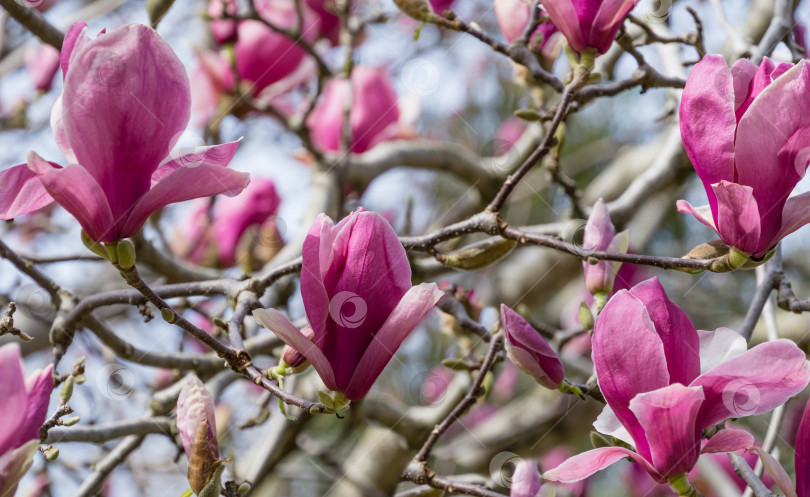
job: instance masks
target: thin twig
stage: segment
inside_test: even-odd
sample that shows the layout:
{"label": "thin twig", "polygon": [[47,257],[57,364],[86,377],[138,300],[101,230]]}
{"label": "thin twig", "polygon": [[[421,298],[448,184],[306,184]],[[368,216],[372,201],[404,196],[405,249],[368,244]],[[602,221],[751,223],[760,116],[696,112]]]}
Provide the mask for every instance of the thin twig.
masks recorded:
{"label": "thin twig", "polygon": [[39,11],[23,5],[24,2],[20,2],[13,0],[0,0],[0,5],[16,20],[32,33],[43,41],[61,51],[64,33],[49,23]]}

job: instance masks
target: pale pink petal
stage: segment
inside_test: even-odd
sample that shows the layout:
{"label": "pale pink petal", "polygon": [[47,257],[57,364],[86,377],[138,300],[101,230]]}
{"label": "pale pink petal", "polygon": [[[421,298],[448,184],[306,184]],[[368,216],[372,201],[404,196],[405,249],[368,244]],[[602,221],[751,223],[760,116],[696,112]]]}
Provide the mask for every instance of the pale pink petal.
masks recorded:
{"label": "pale pink petal", "polygon": [[184,148],[174,149],[162,162],[152,175],[151,180],[151,186],[153,187],[176,170],[182,167],[194,167],[203,164],[226,167],[234,157],[241,139],[235,141],[218,145],[197,147],[192,149]]}
{"label": "pale pink petal", "polygon": [[795,490],[790,478],[782,466],[777,459],[773,457],[770,453],[757,446],[753,446],[749,451],[758,455],[763,464],[765,470],[779,487],[785,495],[785,497],[804,497],[808,494],[799,494],[797,491],[802,483],[798,482]]}
{"label": "pale pink petal", "polygon": [[601,433],[618,439],[633,447],[635,446],[635,442],[627,429],[623,426],[618,418],[609,405],[605,405],[602,411],[594,422],[593,425],[595,429]]}
{"label": "pale pink petal", "polygon": [[117,226],[122,220],[115,220],[112,214],[104,192],[92,176],[80,165],[70,165],[64,168],[58,168],[47,162],[35,153],[31,152],[28,157],[28,166],[39,178],[45,188],[52,197],[78,220],[84,230],[93,240],[109,242],[116,240]]}
{"label": "pale pink petal", "polygon": [[513,474],[511,480],[510,497],[538,497],[541,487],[541,482],[539,470],[536,461],[532,460],[521,460],[516,466]]}
{"label": "pale pink petal", "polygon": [[37,452],[39,447],[39,440],[33,440],[20,447],[4,453],[0,452],[0,497],[13,497],[16,491],[18,483],[31,467],[33,459]]}
{"label": "pale pink petal", "polygon": [[286,344],[295,349],[307,358],[318,373],[325,385],[331,390],[337,390],[332,367],[320,349],[288,320],[283,314],[274,309],[257,309],[252,312],[254,317],[260,323],[281,338]]}
{"label": "pale pink petal", "polygon": [[651,464],[637,453],[622,447],[607,447],[595,449],[573,456],[555,468],[542,474],[542,478],[548,480],[569,483],[579,481],[586,478],[624,458],[631,458],[647,470],[650,475],[657,479],[659,477]]}
{"label": "pale pink petal", "polygon": [[366,395],[370,388],[406,337],[410,334],[427,312],[433,308],[438,301],[444,294],[435,283],[423,283],[413,287],[404,295],[399,303],[376,334],[358,363],[350,382],[344,393],[351,400],[358,400]]}
{"label": "pale pink petal", "polygon": [[743,429],[726,428],[720,431],[710,438],[701,450],[701,453],[717,453],[736,452],[749,449],[755,445],[755,438],[747,431]]}
{"label": "pale pink petal", "polygon": [[581,28],[578,14],[575,8],[574,3],[568,0],[542,0],[541,3],[548,14],[552,23],[562,32],[572,50],[579,52],[583,51],[588,45]]}
{"label": "pale pink petal", "polygon": [[669,386],[650,392],[639,394],[630,401],[630,409],[636,416],[640,424],[645,431],[651,454],[651,463],[663,477],[673,477],[690,471],[697,462],[700,451],[700,443],[702,427],[698,425],[697,418],[705,395],[700,387],[687,387],[676,383]]}
{"label": "pale pink petal", "polygon": [[17,431],[25,419],[28,403],[28,395],[25,388],[25,378],[22,368],[20,346],[14,342],[0,347],[0,391],[0,399],[4,399],[0,405],[0,455],[14,448],[17,437]]}
{"label": "pale pink petal", "polygon": [[676,205],[677,210],[681,213],[693,215],[698,221],[712,229],[716,232],[717,230],[713,220],[710,206],[706,205],[707,206],[694,207],[685,200],[677,200]]}
{"label": "pale pink petal", "polygon": [[78,21],[69,27],[65,35],[63,42],[60,56],[61,60],[60,63],[63,73],[63,78],[66,77],[71,59],[74,53],[78,51],[84,44],[90,41],[86,35],[87,22],[83,21]]}
{"label": "pale pink petal", "polygon": [[219,458],[219,451],[216,433],[215,405],[212,396],[203,383],[195,374],[189,374],[186,378],[177,401],[177,416],[176,423],[186,455],[191,459],[193,445],[199,426],[204,423],[208,423],[209,437],[209,447],[212,455],[215,459]]}
{"label": "pale pink petal", "polygon": [[708,331],[698,330],[698,334],[700,338],[700,350],[701,374],[706,372],[729,360],[734,358],[744,353],[748,350],[748,344],[744,337],[732,329],[721,327],[714,331]]}
{"label": "pale pink petal", "polygon": [[774,240],[778,241],[802,227],[810,222],[810,191],[790,198],[785,203],[782,215],[782,224],[780,229]]}
{"label": "pale pink petal", "polygon": [[148,217],[157,210],[169,204],[193,199],[221,194],[232,196],[242,191],[248,184],[250,180],[249,174],[232,170],[218,165],[204,164],[196,165],[192,164],[187,166],[177,168],[145,194],[136,202],[133,208],[121,230],[120,237],[125,238],[130,237],[136,234]]}
{"label": "pale pink petal", "polygon": [[701,413],[702,429],[732,417],[740,417],[761,414],[772,410],[802,390],[810,380],[810,365],[803,351],[790,340],[782,339],[758,345],[743,354],[723,363],[693,381],[692,386],[702,386],[706,395],[706,399]]}
{"label": "pale pink petal", "polygon": [[52,203],[53,199],[42,184],[38,177],[23,163],[0,171],[0,219],[7,220],[34,211]]}

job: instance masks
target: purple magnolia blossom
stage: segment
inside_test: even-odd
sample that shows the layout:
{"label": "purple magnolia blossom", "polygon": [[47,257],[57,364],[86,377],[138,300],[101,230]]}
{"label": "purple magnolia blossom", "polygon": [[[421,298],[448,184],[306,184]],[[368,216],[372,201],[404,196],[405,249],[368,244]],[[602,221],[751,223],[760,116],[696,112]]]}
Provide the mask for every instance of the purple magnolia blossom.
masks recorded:
{"label": "purple magnolia blossom", "polygon": [[590,47],[603,54],[608,50],[625,18],[635,5],[638,0],[541,0],[541,3],[547,12],[553,25],[563,33],[571,49],[576,52],[581,53]]}
{"label": "purple magnolia blossom", "polygon": [[807,403],[797,435],[795,456],[796,488],[797,497],[810,497],[810,402]]}
{"label": "purple magnolia blossom", "polygon": [[19,346],[13,343],[0,347],[0,423],[0,496],[13,496],[20,480],[30,467],[34,456],[38,450],[40,439],[40,429],[46,418],[50,395],[53,389],[52,372],[53,367],[49,365],[44,371],[37,371],[25,378],[23,364]]}
{"label": "purple magnolia blossom", "polygon": [[510,497],[538,497],[540,493],[541,485],[540,473],[537,464],[534,460],[521,460],[515,467],[511,480]]}
{"label": "purple magnolia blossom", "polygon": [[[243,192],[233,197],[224,197],[217,200],[213,208],[213,219],[209,221],[210,202],[206,199],[201,199],[192,209],[191,221],[186,223],[182,238],[175,246],[175,252],[183,255],[190,261],[196,264],[207,264],[228,267],[234,266],[237,262],[237,250],[245,233],[252,227],[260,227],[265,226],[279,237],[274,221],[281,200],[276,191],[274,181],[256,176]],[[214,258],[216,263],[210,264]]]}
{"label": "purple magnolia blossom", "polygon": [[357,400],[364,397],[402,342],[443,294],[433,282],[412,286],[410,266],[405,251],[391,226],[377,213],[357,210],[334,226],[330,217],[321,214],[309,231],[303,247],[303,264],[301,274],[301,292],[307,317],[315,337],[310,341],[279,312],[272,309],[254,310],[254,316],[289,345],[298,350],[311,362],[329,390],[343,392],[348,399]]}
{"label": "purple magnolia blossom", "polygon": [[615,437],[631,445],[635,451],[620,447],[599,448],[575,456],[543,476],[547,479],[566,482],[583,479],[625,457],[635,460],[659,483],[691,471],[701,453],[737,451],[754,447],[754,438],[743,430],[726,428],[701,445],[702,430],[730,418],[760,414],[772,410],[803,389],[810,380],[810,365],[801,349],[789,340],[778,340],[761,344],[747,351],[746,340],[731,329],[721,328],[714,332],[697,332],[684,312],[668,299],[658,280],[654,278],[614,295],[596,321],[593,339],[593,358],[599,384],[607,405],[593,426],[599,431]]}
{"label": "purple magnolia blossom", "polygon": [[551,389],[557,388],[563,380],[565,375],[563,366],[557,354],[535,329],[518,313],[505,305],[501,303],[501,322],[505,335],[505,340],[504,344],[508,355],[512,362],[542,385]]}
{"label": "purple magnolia blossom", "polygon": [[[626,230],[616,235],[610,216],[604,201],[600,197],[594,205],[592,211],[586,224],[583,242],[583,248],[589,250],[606,251],[626,253],[628,249],[628,234]],[[583,261],[583,269],[586,287],[591,294],[601,293],[607,295],[612,291],[617,272],[621,266],[621,262],[602,260],[592,265],[589,261]]]}
{"label": "purple magnolia blossom", "polygon": [[215,407],[212,397],[200,379],[194,375],[188,375],[179,395],[177,405],[177,416],[176,423],[186,455],[191,458],[193,442],[200,425],[207,424],[208,430],[209,449],[214,460],[219,459],[219,451],[216,430]]}
{"label": "purple magnolia blossom", "polygon": [[[400,111],[396,93],[385,70],[377,68],[358,66],[352,70],[351,80],[353,95],[350,120],[351,124],[351,152],[360,153],[367,151],[379,143],[394,138],[399,130]],[[349,89],[347,80],[333,79],[327,86],[321,99],[308,119],[313,143],[323,151],[339,151],[341,147],[342,128],[345,116],[345,104]]]}
{"label": "purple magnolia blossom", "polygon": [[49,92],[55,76],[60,67],[60,51],[52,46],[47,44],[42,44],[26,52],[25,63],[26,70],[31,78],[35,88],[41,92]]}
{"label": "purple magnolia blossom", "polygon": [[756,258],[762,257],[784,237],[810,221],[810,193],[787,198],[805,173],[810,157],[810,114],[802,110],[810,104],[810,68],[804,60],[796,65],[775,63],[767,58],[758,67],[746,59],[738,60],[730,70],[721,56],[706,56],[695,66],[687,80],[680,109],[681,134],[686,151],[704,185],[710,205],[697,208],[682,200],[676,204],[680,212],[692,214],[701,222],[716,231],[724,243]]}
{"label": "purple magnolia blossom", "polygon": [[153,212],[171,203],[220,194],[232,195],[241,191],[249,182],[249,175],[224,168],[235,154],[238,142],[196,149],[190,153],[170,153],[188,124],[190,111],[189,82],[182,63],[155,31],[143,25],[126,25],[92,40],[85,35],[86,22],[72,25],[66,35],[61,56],[64,79],[64,91],[54,106],[51,119],[56,141],[69,163],[66,168],[44,160],[32,151],[26,163],[0,172],[0,219],[9,219],[42,207],[55,200],[73,215],[93,241],[112,242],[135,235]]}

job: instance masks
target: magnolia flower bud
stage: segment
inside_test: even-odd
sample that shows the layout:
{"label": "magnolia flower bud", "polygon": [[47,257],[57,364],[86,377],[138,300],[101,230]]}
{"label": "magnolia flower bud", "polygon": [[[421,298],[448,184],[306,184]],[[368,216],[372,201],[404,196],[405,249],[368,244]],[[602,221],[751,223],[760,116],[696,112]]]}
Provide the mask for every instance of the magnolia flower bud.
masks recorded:
{"label": "magnolia flower bud", "polygon": [[521,316],[517,312],[502,304],[501,309],[501,322],[505,335],[505,345],[507,353],[512,362],[534,378],[539,383],[547,388],[554,389],[560,385],[564,378],[564,368],[557,354],[533,327]]}
{"label": "magnolia flower bud", "polygon": [[521,460],[516,466],[511,481],[510,497],[538,497],[541,486],[541,482],[539,470],[537,464],[534,460]]}
{"label": "magnolia flower bud", "polygon": [[497,261],[509,253],[516,246],[516,241],[499,237],[495,237],[445,255],[441,261],[446,265],[458,269],[472,271],[482,269]]}
{"label": "magnolia flower bud", "polygon": [[[307,369],[310,365],[310,363],[305,356],[294,348],[287,345],[283,349],[281,359],[284,365],[285,365],[292,369],[291,373],[299,373]],[[314,332],[310,326],[307,326],[300,332],[311,341],[314,339]]]}

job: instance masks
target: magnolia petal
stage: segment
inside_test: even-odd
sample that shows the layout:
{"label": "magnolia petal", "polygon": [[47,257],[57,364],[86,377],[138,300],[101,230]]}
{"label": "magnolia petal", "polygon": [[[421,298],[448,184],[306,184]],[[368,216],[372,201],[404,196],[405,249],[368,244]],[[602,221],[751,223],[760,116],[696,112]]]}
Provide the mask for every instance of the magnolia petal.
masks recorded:
{"label": "magnolia petal", "polygon": [[700,439],[702,428],[698,425],[697,418],[705,395],[700,387],[687,387],[676,383],[669,386],[650,392],[639,394],[630,401],[630,409],[636,416],[646,435],[652,458],[651,463],[662,476],[671,477],[689,472],[697,462],[700,451]]}
{"label": "magnolia petal", "polygon": [[785,495],[785,497],[804,497],[808,494],[803,494],[799,493],[801,482],[798,482],[795,490],[790,478],[778,460],[772,456],[769,452],[764,450],[760,447],[755,446],[748,450],[758,455],[763,464],[765,470],[779,487]]}
{"label": "magnolia petal", "polygon": [[635,446],[635,442],[629,432],[623,425],[609,405],[605,405],[602,411],[593,424],[594,428],[601,433],[618,439],[632,446]]}
{"label": "magnolia petal", "polygon": [[444,294],[435,283],[423,283],[413,287],[404,295],[399,303],[376,334],[361,358],[344,393],[351,400],[358,400],[365,396],[374,382],[391,359],[403,341],[415,328],[427,312],[433,308],[438,301]]}
{"label": "magnolia petal", "polygon": [[591,450],[571,457],[555,468],[542,474],[542,478],[547,480],[568,483],[579,481],[586,478],[624,458],[628,457],[636,461],[652,476],[658,480],[659,475],[649,462],[638,454],[623,447],[605,447]]}
{"label": "magnolia petal", "polygon": [[62,44],[60,64],[63,72],[63,79],[67,75],[69,65],[72,55],[82,47],[86,43],[90,41],[85,34],[87,25],[86,21],[78,21],[69,27],[66,33]]}
{"label": "magnolia petal", "polygon": [[677,211],[681,213],[693,215],[698,221],[707,226],[716,232],[718,232],[713,219],[710,206],[706,205],[707,206],[694,207],[688,202],[684,200],[677,200],[676,205]]}
{"label": "magnolia petal", "polygon": [[0,171],[0,219],[7,220],[39,209],[53,202],[52,198],[34,172],[29,169],[25,163]]}
{"label": "magnolia petal", "polygon": [[4,400],[0,406],[0,455],[15,447],[15,442],[17,438],[17,431],[25,419],[28,402],[28,395],[25,388],[25,380],[21,362],[21,354],[19,344],[11,343],[0,347],[0,391],[0,398]]}
{"label": "magnolia petal", "polygon": [[45,420],[47,415],[50,397],[53,387],[53,381],[52,377],[53,365],[49,365],[45,370],[35,372],[26,381],[26,389],[28,396],[28,403],[23,423],[17,427],[17,441],[16,446],[34,439],[39,440],[40,434],[40,429]]}
{"label": "magnolia petal", "polygon": [[758,345],[742,354],[719,365],[696,379],[690,386],[703,386],[706,397],[701,414],[701,430],[729,418],[755,415],[771,411],[802,390],[810,381],[810,365],[803,351],[790,340],[782,339]]}
{"label": "magnolia petal", "polygon": [[739,333],[729,328],[721,327],[714,331],[708,331],[698,330],[698,334],[700,339],[700,351],[701,373],[702,374],[733,358],[745,353],[748,349],[747,341]]}
{"label": "magnolia petal", "polygon": [[[686,151],[704,185],[712,212],[716,214],[717,202],[711,186],[722,180],[733,180],[735,159],[734,141],[737,122],[735,115],[735,82],[725,60],[720,55],[707,55],[693,67],[684,89],[680,110],[680,129]],[[706,136],[711,136],[712,140],[706,140]]]}
{"label": "magnolia petal", "polygon": [[541,479],[537,463],[533,460],[521,460],[516,466],[511,479],[510,497],[538,497],[541,487]]}
{"label": "magnolia petal", "polygon": [[795,457],[796,479],[796,491],[800,497],[810,497],[810,400],[806,407],[797,433]]}
{"label": "magnolia petal", "polygon": [[719,453],[736,452],[746,450],[754,446],[755,442],[754,436],[744,429],[727,428],[720,431],[710,438],[701,450],[701,453]]}
{"label": "magnolia petal", "polygon": [[581,28],[578,14],[575,8],[574,3],[568,0],[542,0],[541,3],[548,14],[551,22],[563,33],[571,49],[577,52],[582,52],[588,45]]}
{"label": "magnolia petal", "polygon": [[331,390],[337,390],[333,371],[331,366],[321,350],[297,328],[280,312],[272,309],[257,309],[253,311],[254,318],[261,324],[281,338],[285,343],[299,352],[307,358],[318,373],[325,385]]}
{"label": "magnolia petal", "polygon": [[762,256],[771,246],[770,240],[761,240],[761,220],[759,208],[752,187],[724,181],[711,185],[718,202],[716,219],[718,232],[725,243],[730,246],[757,257]]}
{"label": "magnolia petal", "polygon": [[333,255],[332,246],[338,230],[329,217],[324,214],[319,214],[315,222],[310,228],[304,242],[302,251],[303,261],[300,279],[301,292],[308,321],[313,330],[316,343],[321,344],[325,338],[327,318],[329,320],[329,297],[323,282],[323,277],[331,264]]}
{"label": "magnolia petal", "polygon": [[235,171],[219,165],[202,164],[179,167],[154,186],[135,203],[133,208],[121,230],[120,237],[127,238],[135,235],[149,216],[159,209],[169,204],[193,199],[221,194],[232,196],[238,194],[248,185],[251,176],[247,173]]}
{"label": "magnolia petal", "polygon": [[39,446],[39,439],[32,440],[19,447],[4,453],[0,453],[0,497],[13,497],[16,491],[18,483],[31,467],[34,455],[37,453]]}
{"label": "magnolia petal", "polygon": [[68,139],[64,125],[64,111],[62,97],[60,93],[54,104],[50,117],[50,124],[54,134],[54,138],[60,150],[66,158],[69,164],[76,164],[78,161]]}
{"label": "magnolia petal", "polygon": [[624,19],[635,6],[638,0],[603,0],[590,28],[589,39],[590,46],[598,49],[600,53],[605,53],[610,47]]}
{"label": "magnolia petal", "polygon": [[242,139],[236,141],[218,145],[197,147],[191,150],[184,148],[175,149],[168,157],[166,157],[152,175],[151,180],[152,187],[164,179],[176,170],[182,167],[195,167],[203,164],[226,167],[233,158]]}
{"label": "magnolia petal", "polygon": [[109,242],[116,239],[117,231],[116,227],[117,223],[114,219],[104,192],[94,178],[81,166],[73,164],[63,168],[58,168],[43,159],[32,151],[28,157],[28,166],[39,178],[45,188],[52,197],[78,220],[84,230],[93,240]]}
{"label": "magnolia petal", "polygon": [[780,229],[775,238],[777,242],[810,222],[810,191],[805,193],[789,198],[785,204],[782,215],[782,224]]}

